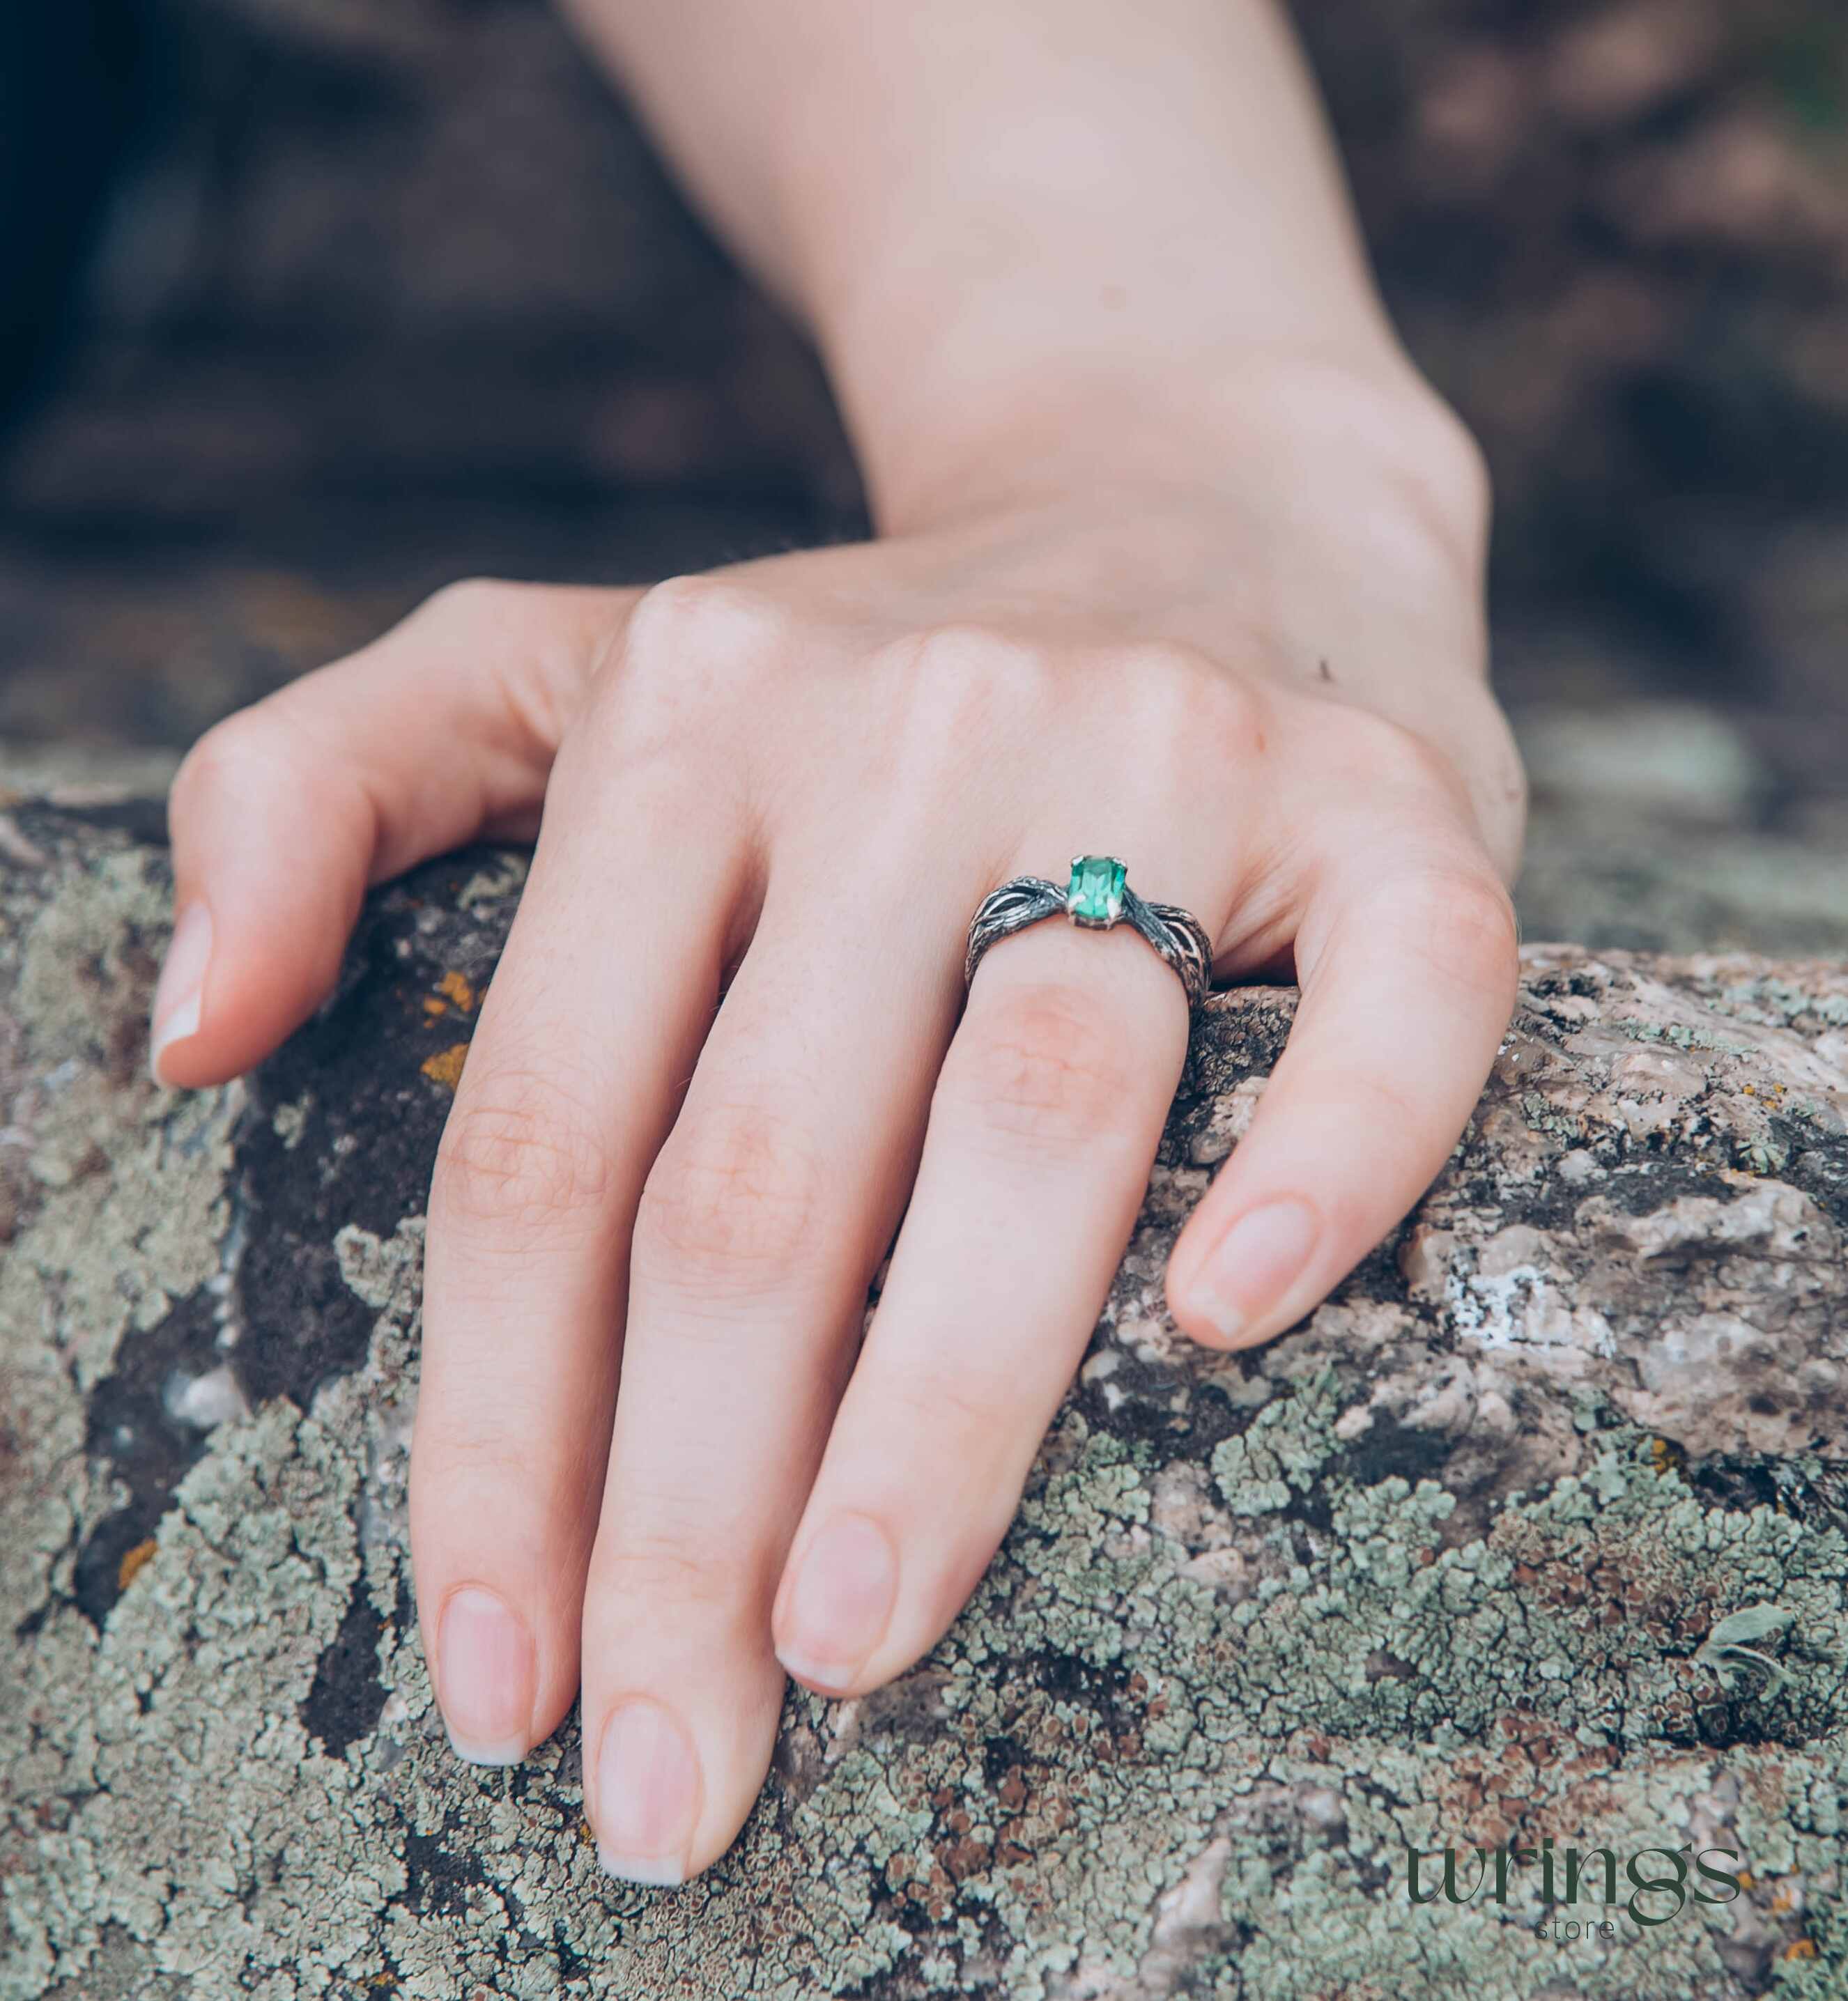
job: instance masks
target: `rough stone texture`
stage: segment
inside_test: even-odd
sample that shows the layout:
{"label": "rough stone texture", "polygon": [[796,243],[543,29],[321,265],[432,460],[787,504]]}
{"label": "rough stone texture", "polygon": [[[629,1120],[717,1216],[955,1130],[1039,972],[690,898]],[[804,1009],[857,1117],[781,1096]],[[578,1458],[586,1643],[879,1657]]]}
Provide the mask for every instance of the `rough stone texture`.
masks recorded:
{"label": "rough stone texture", "polygon": [[[1526,861],[1516,893],[1525,935],[1637,950],[1751,950],[1782,957],[1840,955],[1848,946],[1848,813],[1821,790],[1804,792],[1754,750],[1751,736],[1722,708],[1686,700],[1592,702],[1559,700],[1516,705],[1512,716],[1533,788]],[[1811,717],[1811,730],[1819,740],[1831,737],[1825,719]]]}
{"label": "rough stone texture", "polygon": [[[774,1773],[736,1851],[683,1893],[638,1891],[604,1879],[582,1818],[576,1723],[510,1773],[458,1766],[434,1716],[414,1627],[404,1522],[424,1182],[452,1077],[521,879],[518,860],[484,851],[437,864],[374,898],[329,1007],[247,1085],[188,1098],[147,1082],[142,1021],[165,921],[166,865],[142,813],[88,786],[0,819],[0,1592],[15,1634],[0,1730],[0,1997],[95,2001],[500,1996],[1220,1997],[1823,1997],[1848,1992],[1848,968],[1532,948],[1522,1010],[1476,1120],[1427,1201],[1305,1328],[1249,1359],[1206,1359],[1177,1338],[1159,1303],[1161,1262],[1181,1217],[1238,1136],[1289,1023],[1287,991],[1222,997],[1203,1019],[1133,1244],[1005,1548],[949,1638],[896,1686],[859,1703],[789,1696]],[[1541,1836],[1586,1845],[1733,1847],[1750,1873],[1738,1899],[1570,1947],[1537,1940],[1530,1878],[1509,1905],[1411,1906],[1403,1849]],[[1780,1608],[1752,1657],[1722,1650],[1721,1619],[1759,1605]]]}

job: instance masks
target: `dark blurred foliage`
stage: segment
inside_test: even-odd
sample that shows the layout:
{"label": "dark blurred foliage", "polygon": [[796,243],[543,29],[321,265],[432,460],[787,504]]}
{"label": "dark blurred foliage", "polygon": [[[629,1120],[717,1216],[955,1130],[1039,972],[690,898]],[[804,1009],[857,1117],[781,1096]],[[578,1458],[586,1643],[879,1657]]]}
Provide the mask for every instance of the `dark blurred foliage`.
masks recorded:
{"label": "dark blurred foliage", "polygon": [[[135,65],[43,25],[61,9],[15,8],[4,74],[31,120],[12,130],[7,226],[37,247],[12,266],[15,325],[47,325],[117,134],[136,131],[50,378],[19,405],[0,474],[0,730],[179,740],[285,672],[353,642],[442,578],[465,571],[628,579],[858,527],[854,475],[812,360],[688,217],[631,122],[541,0],[137,0]],[[1848,30],[1836,0],[1299,0],[1390,299],[1415,352],[1486,442],[1501,496],[1495,573],[1502,681],[1516,699],[1694,691],[1750,715],[1761,751],[1804,783],[1828,782],[1848,721]]]}

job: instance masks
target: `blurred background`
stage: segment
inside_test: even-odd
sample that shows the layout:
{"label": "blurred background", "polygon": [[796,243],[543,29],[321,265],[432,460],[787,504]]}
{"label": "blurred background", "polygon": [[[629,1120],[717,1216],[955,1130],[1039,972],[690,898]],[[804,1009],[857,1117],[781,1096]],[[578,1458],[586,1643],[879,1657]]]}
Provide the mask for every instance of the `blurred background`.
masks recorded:
{"label": "blurred background", "polygon": [[[630,582],[865,529],[854,471],[813,360],[687,212],[618,100],[540,0],[62,0],[0,12],[0,777],[18,788],[92,769],[158,789],[176,752],[219,715],[372,635],[439,583],[469,573]],[[1297,0],[1295,12],[1329,98],[1388,298],[1415,353],[1483,439],[1496,475],[1495,669],[1535,779],[1535,825],[1521,901],[1527,934],[1606,944],[1848,952],[1848,22],[1831,0]]]}

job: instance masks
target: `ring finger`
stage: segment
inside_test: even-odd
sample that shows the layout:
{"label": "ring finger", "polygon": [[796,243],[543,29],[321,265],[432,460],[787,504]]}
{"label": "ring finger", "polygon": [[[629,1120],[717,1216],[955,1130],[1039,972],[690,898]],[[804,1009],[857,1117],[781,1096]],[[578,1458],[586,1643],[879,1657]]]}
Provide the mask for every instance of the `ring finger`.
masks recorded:
{"label": "ring finger", "polygon": [[1137,1212],[1185,1053],[1188,1014],[1182,984],[1148,943],[1123,926],[1101,937],[1052,920],[997,944],[984,958],[936,1088],[917,1185],[874,1322],[838,1415],[777,1598],[774,1626],[779,1655],[792,1675],[830,1693],[865,1691],[902,1670],[941,1636],[978,1580],[1011,1519],[1033,1457],[1094,1326]]}

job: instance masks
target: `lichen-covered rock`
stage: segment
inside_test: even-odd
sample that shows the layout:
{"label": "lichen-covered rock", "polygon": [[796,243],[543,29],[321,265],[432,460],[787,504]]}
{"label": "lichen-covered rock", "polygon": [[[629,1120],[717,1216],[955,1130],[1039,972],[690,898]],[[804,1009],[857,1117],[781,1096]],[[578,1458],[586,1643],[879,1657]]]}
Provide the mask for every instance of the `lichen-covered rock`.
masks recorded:
{"label": "lichen-covered rock", "polygon": [[[1178,1338],[1160,1303],[1162,1260],[1182,1216],[1240,1135],[1290,1021],[1286,991],[1222,996],[1206,1011],[1133,1246],[1008,1541],[949,1637],[898,1684],[858,1703],[790,1694],[774,1773],[735,1851],[684,1891],[642,1891],[603,1877],[583,1818],[576,1723],[509,1772],[459,1765],[435,1716],[415,1630],[404,1512],[426,1174],[521,872],[485,851],[435,864],[373,899],[329,1006],[247,1085],[183,1097],[148,1083],[142,1023],[165,922],[165,860],[131,811],[19,804],[0,824],[0,1590],[13,1637],[0,1722],[0,1996],[80,2001],[455,1996],[1300,1997],[1819,1997],[1848,1992],[1848,969],[1530,950],[1522,1009],[1470,1130],[1418,1213],[1299,1332],[1251,1356],[1207,1357]],[[1410,1901],[1407,1850],[1470,1849],[1728,1851],[1738,1893],[1711,1903],[1682,1893],[1543,1908],[1537,1858],[1511,1868],[1506,1900]],[[1611,1929],[1540,1937],[1551,1917]]]}

